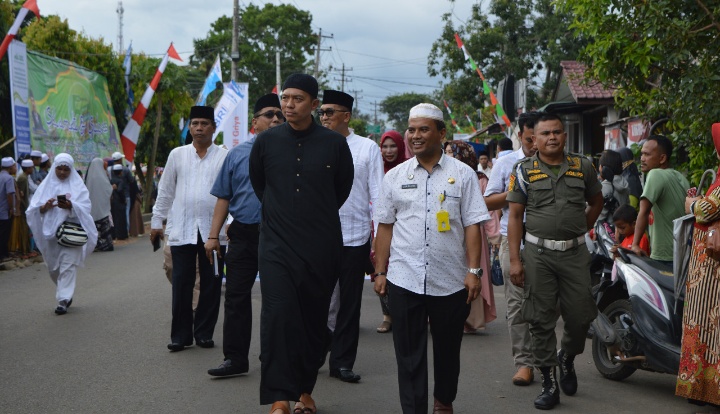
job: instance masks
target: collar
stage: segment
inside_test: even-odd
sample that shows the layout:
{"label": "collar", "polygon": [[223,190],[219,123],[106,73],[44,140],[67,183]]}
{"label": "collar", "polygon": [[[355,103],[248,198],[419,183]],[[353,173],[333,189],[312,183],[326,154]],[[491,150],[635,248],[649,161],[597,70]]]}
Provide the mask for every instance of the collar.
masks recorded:
{"label": "collar", "polygon": [[[448,157],[443,151],[439,160],[436,165],[440,167],[441,168],[445,168],[450,161],[447,160],[451,157]],[[415,156],[409,160],[411,164],[412,169],[423,168],[419,163],[416,156]]]}

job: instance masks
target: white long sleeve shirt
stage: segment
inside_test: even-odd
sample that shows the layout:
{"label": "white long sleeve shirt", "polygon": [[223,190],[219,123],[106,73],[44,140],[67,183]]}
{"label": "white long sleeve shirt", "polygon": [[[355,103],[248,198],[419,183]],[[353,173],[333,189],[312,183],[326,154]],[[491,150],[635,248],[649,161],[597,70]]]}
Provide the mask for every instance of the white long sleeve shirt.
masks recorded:
{"label": "white long sleeve shirt", "polygon": [[[493,172],[486,187],[484,196],[486,197],[494,194],[503,193],[508,191],[511,173],[515,164],[520,160],[526,157],[521,147],[514,152],[500,157],[493,165]],[[509,212],[509,206],[502,207],[502,215],[500,223],[500,231],[503,236],[507,236],[507,232]]]}
{"label": "white long sleeve shirt", "polygon": [[366,243],[369,239],[371,231],[372,214],[380,193],[384,173],[382,156],[378,145],[370,139],[352,133],[346,138],[353,158],[354,170],[353,186],[348,198],[339,211],[344,246],[360,246]]}
{"label": "white long sleeve shirt", "polygon": [[[198,231],[204,243],[208,239],[213,213],[217,198],[209,193],[224,161],[228,151],[212,144],[203,158],[199,157],[194,146],[191,144],[173,149],[168,158],[163,175],[158,185],[158,195],[153,210],[151,229],[162,229],[162,220],[169,219],[173,226],[168,226],[168,245],[177,246],[198,243]],[[227,240],[222,227],[219,237],[221,244],[226,244]]]}

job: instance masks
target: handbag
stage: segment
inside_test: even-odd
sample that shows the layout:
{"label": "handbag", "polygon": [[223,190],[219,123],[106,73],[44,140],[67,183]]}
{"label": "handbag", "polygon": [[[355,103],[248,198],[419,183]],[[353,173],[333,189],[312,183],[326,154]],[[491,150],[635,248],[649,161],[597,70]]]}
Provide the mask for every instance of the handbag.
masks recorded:
{"label": "handbag", "polygon": [[56,232],[56,236],[58,244],[65,247],[79,247],[83,246],[87,243],[88,239],[87,233],[80,224],[64,221],[58,228]]}
{"label": "handbag", "polygon": [[720,223],[716,221],[709,227],[705,239],[705,251],[706,255],[717,261],[720,261]]}
{"label": "handbag", "polygon": [[494,251],[494,256],[491,268],[491,281],[494,286],[502,286],[504,283],[503,272],[500,264],[499,255],[499,249],[495,248]]}

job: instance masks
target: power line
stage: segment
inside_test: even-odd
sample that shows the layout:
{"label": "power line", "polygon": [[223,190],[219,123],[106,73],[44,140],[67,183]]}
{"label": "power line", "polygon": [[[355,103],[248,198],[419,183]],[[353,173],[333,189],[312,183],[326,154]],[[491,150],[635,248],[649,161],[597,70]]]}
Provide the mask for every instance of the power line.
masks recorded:
{"label": "power line", "polygon": [[407,82],[388,80],[368,77],[358,76],[354,76],[354,78],[360,79],[364,79],[382,82],[399,84],[424,87],[437,89],[440,86],[436,85],[430,85],[413,83]]}

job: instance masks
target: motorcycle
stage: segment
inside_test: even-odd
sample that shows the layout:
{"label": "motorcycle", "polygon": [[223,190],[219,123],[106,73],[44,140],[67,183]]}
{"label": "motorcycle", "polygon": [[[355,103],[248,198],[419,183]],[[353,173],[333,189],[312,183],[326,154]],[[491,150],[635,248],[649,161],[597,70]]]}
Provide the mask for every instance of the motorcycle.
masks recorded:
{"label": "motorcycle", "polygon": [[[587,234],[586,242],[591,254],[590,270],[591,274],[591,286],[597,287],[601,280],[610,278],[611,273],[614,261],[613,256],[610,250],[615,243],[613,226],[607,221],[598,220],[595,224],[593,229]],[[597,292],[593,292],[594,297]]]}
{"label": "motorcycle", "polygon": [[596,367],[603,376],[612,380],[622,380],[633,374],[637,369],[672,374],[677,374],[680,362],[680,350],[682,335],[682,318],[685,292],[683,284],[677,288],[673,275],[673,269],[647,257],[638,256],[626,249],[618,249],[619,257],[615,260],[616,269],[610,278],[603,278],[597,288],[596,302],[600,312],[593,324],[592,356]]}

